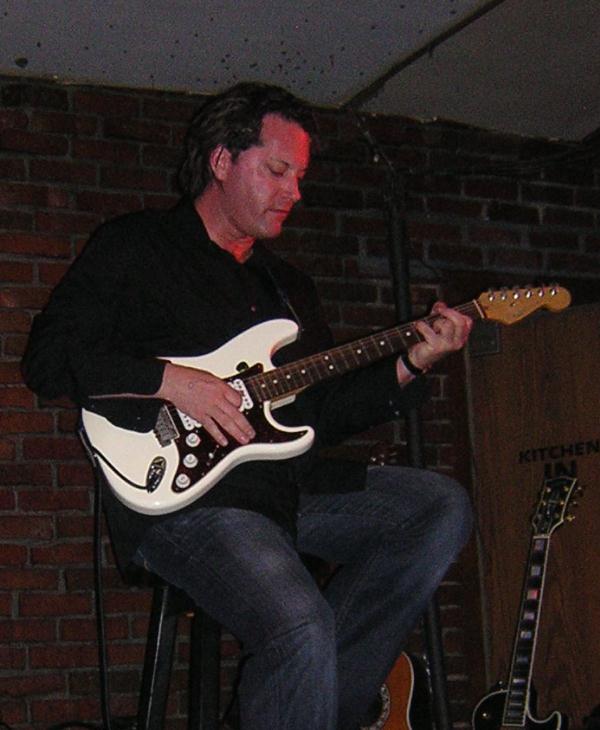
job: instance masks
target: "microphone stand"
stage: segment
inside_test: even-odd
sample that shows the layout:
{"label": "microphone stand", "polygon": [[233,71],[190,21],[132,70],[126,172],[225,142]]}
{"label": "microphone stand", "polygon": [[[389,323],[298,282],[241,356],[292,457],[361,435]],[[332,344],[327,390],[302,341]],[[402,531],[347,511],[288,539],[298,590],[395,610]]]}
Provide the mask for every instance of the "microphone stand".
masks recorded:
{"label": "microphone stand", "polygon": [[[406,322],[412,320],[412,310],[410,296],[410,271],[406,225],[406,198],[404,181],[394,169],[388,159],[378,149],[376,157],[383,157],[388,169],[388,183],[385,197],[387,205],[389,221],[389,250],[390,266],[394,288],[394,301],[399,322]],[[452,726],[449,709],[443,648],[437,600],[434,595],[423,618],[423,623],[433,699],[433,707],[434,719],[437,730],[450,730]],[[406,417],[409,458],[411,466],[424,469],[424,461],[420,410],[412,409]]]}

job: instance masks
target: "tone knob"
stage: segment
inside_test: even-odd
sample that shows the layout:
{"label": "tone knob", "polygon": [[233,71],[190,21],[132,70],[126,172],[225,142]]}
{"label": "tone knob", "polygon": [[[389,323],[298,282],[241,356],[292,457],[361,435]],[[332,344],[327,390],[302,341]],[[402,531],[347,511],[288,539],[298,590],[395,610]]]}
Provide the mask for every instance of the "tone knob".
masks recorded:
{"label": "tone knob", "polygon": [[200,441],[199,435],[195,432],[190,432],[186,437],[185,442],[189,447],[194,448],[199,445]]}
{"label": "tone knob", "polygon": [[191,482],[190,478],[186,474],[182,473],[176,477],[175,482],[176,486],[182,489],[189,487]]}

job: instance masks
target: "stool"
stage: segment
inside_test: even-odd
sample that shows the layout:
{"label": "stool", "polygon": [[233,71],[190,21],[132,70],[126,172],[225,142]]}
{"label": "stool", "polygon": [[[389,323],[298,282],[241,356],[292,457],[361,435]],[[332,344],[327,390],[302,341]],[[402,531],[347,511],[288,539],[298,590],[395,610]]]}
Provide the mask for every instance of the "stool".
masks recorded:
{"label": "stool", "polygon": [[217,730],[219,721],[220,653],[220,628],[219,624],[193,604],[187,596],[172,586],[161,582],[154,586],[138,709],[137,730],[162,730],[164,725],[172,663],[177,634],[178,619],[182,613],[193,610],[190,641],[188,730]]}

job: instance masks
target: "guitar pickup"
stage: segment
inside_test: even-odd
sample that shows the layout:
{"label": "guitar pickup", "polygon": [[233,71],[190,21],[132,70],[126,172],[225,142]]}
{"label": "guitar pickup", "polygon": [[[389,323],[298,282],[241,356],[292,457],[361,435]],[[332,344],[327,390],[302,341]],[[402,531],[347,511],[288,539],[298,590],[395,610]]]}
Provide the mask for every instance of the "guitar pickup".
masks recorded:
{"label": "guitar pickup", "polygon": [[229,385],[240,393],[242,397],[242,400],[239,411],[246,411],[251,409],[255,406],[242,379],[236,378],[227,382]]}

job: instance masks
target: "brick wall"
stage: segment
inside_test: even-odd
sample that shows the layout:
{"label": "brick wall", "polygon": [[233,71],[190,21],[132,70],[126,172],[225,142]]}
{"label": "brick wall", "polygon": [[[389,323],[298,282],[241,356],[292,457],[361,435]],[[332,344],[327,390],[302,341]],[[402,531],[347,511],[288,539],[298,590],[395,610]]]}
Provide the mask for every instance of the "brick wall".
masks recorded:
{"label": "brick wall", "polygon": [[[67,720],[97,721],[100,717],[92,585],[92,476],[73,430],[77,414],[68,402],[40,403],[21,383],[19,365],[31,320],[96,225],[104,218],[135,209],[169,205],[174,199],[174,176],[185,126],[198,99],[183,95],[59,85],[16,78],[0,78],[0,565],[0,720],[14,728],[42,728]],[[387,238],[385,157],[403,174],[413,278],[412,299],[416,317],[439,295],[454,301],[474,296],[489,285],[559,280],[572,288],[576,302],[595,300],[600,272],[600,174],[591,162],[593,150],[488,133],[456,125],[420,124],[401,119],[368,118],[365,122],[382,147],[376,163],[351,115],[327,112],[318,116],[323,140],[305,187],[304,205],[295,212],[276,249],[315,276],[336,335],[343,340],[394,322],[394,294],[390,281]],[[474,550],[471,544],[439,592],[452,709],[457,725],[466,723],[473,702],[484,691]],[[147,590],[126,588],[114,568],[109,546],[105,544],[104,568],[113,714],[134,715],[149,597]],[[425,456],[429,465],[469,482],[469,457],[462,362],[456,357],[433,375],[434,397],[424,412]],[[168,727],[182,727],[185,710],[184,672],[187,626],[183,620]],[[356,441],[356,447],[383,440],[401,443],[405,435],[402,423],[382,428]],[[226,685],[231,681],[237,647],[229,636],[224,644]]]}

